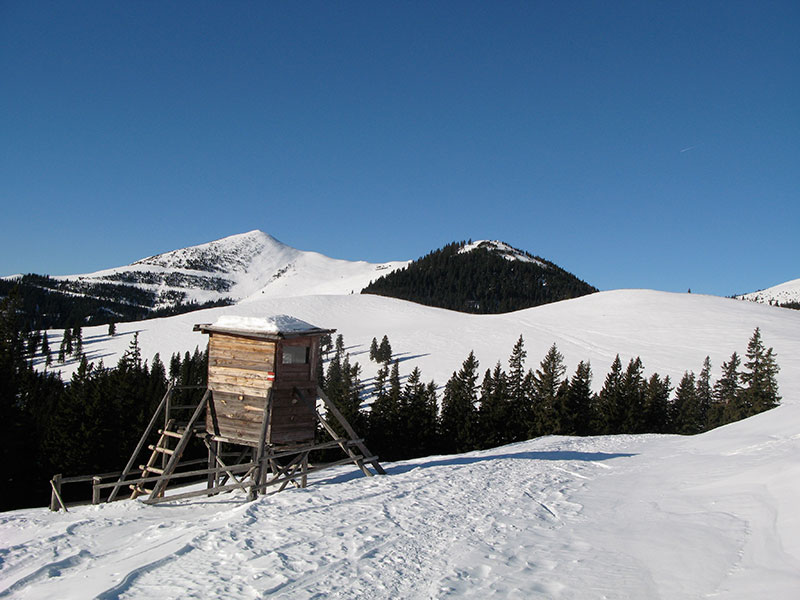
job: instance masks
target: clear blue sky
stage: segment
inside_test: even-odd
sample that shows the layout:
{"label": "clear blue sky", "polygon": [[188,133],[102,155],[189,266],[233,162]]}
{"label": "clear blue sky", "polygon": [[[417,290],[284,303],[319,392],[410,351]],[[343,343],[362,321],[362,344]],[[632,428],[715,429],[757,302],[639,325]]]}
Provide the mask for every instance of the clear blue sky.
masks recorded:
{"label": "clear blue sky", "polygon": [[416,258],[454,239],[499,239],[555,262],[602,289],[637,287],[730,295],[800,278],[800,2],[465,2],[0,2],[0,272],[77,273],[126,264],[144,256],[259,228],[292,246],[340,258],[376,261]]}

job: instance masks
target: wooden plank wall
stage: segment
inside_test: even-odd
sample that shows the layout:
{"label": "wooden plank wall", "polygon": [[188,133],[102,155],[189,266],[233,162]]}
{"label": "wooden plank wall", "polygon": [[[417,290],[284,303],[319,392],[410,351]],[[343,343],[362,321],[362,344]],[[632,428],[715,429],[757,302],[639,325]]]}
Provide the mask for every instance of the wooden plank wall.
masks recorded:
{"label": "wooden plank wall", "polygon": [[[313,442],[316,423],[314,411],[294,396],[293,388],[298,387],[309,397],[316,397],[315,369],[319,344],[317,338],[299,338],[277,342],[255,340],[212,332],[209,342],[209,361],[208,386],[212,390],[213,410],[207,411],[206,426],[208,431],[240,444],[258,446],[264,407],[269,390],[273,388],[273,401],[270,443],[278,445]],[[282,345],[310,346],[309,364],[282,364]],[[275,381],[270,377],[270,373],[274,374]],[[213,420],[216,413],[216,428]]]}

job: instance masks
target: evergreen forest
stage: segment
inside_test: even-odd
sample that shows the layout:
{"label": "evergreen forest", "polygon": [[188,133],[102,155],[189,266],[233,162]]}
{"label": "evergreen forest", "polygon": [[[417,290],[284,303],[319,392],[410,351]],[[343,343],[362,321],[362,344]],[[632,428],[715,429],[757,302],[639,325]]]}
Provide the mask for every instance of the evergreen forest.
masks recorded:
{"label": "evergreen forest", "polygon": [[45,275],[27,274],[20,277],[0,280],[0,298],[8,297],[13,293],[16,298],[21,321],[28,331],[83,326],[101,325],[114,322],[127,322],[169,316],[206,308],[232,304],[227,300],[199,303],[185,300],[186,294],[168,298],[128,283],[104,283],[55,279]]}
{"label": "evergreen forest", "polygon": [[362,292],[397,298],[431,306],[472,313],[503,313],[586,295],[597,291],[597,289],[549,261],[520,252],[528,260],[509,260],[509,256],[490,246],[481,245],[467,252],[461,252],[467,243],[463,241],[451,243],[411,263],[407,267],[390,273],[370,283]]}

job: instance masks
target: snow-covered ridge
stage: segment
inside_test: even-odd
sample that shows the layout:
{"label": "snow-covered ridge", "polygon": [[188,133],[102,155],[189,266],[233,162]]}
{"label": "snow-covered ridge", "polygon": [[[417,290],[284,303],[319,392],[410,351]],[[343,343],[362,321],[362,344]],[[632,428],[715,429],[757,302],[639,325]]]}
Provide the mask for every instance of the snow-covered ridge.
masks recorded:
{"label": "snow-covered ridge", "polygon": [[550,265],[534,257],[528,253],[517,249],[503,242],[494,240],[480,240],[467,244],[459,250],[459,254],[467,253],[479,249],[484,249],[499,255],[507,260],[524,262],[536,264],[544,268],[550,268]]}
{"label": "snow-covered ridge", "polygon": [[735,296],[736,298],[761,303],[773,305],[791,303],[800,303],[800,279],[795,279],[766,289],[746,294]]}
{"label": "snow-covered ridge", "polygon": [[407,265],[407,260],[376,264],[360,261],[349,261],[330,258],[315,252],[297,250],[258,230],[249,232],[144,258],[128,265],[87,274],[58,277],[59,279],[130,285],[153,292],[158,296],[157,307],[167,306],[194,301],[198,303],[224,300],[236,302],[253,295],[273,297],[319,294],[346,294],[358,292],[372,280],[395,269]]}

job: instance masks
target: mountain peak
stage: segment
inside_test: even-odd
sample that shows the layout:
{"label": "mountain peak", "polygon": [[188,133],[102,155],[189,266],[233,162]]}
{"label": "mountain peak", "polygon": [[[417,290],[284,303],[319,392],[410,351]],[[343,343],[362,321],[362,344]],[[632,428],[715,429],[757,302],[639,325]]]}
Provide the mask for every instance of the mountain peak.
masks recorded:
{"label": "mountain peak", "polygon": [[518,261],[536,264],[544,268],[550,268],[550,265],[546,262],[533,256],[527,252],[515,248],[504,242],[496,240],[480,240],[473,242],[467,243],[459,250],[459,254],[467,253],[479,249],[488,251],[501,256],[505,259],[511,261]]}

